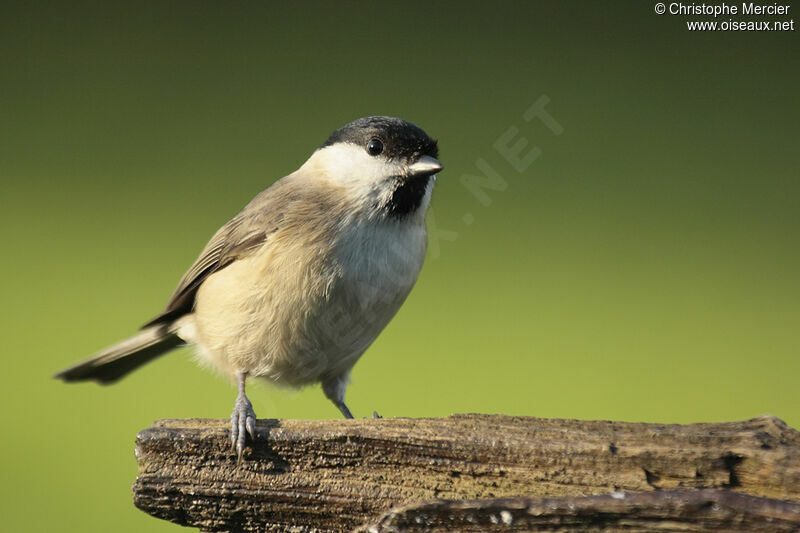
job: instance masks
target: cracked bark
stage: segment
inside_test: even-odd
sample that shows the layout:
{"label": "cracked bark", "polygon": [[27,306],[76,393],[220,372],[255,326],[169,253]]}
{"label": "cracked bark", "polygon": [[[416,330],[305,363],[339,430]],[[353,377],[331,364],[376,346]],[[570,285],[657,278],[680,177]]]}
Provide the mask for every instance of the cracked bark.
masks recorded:
{"label": "cracked bark", "polygon": [[618,531],[681,532],[695,531],[737,533],[796,533],[800,527],[800,504],[791,503],[745,495],[723,490],[705,489],[696,491],[663,491],[630,494],[616,493],[612,495],[542,499],[521,498],[449,502],[444,501],[415,504],[391,510],[377,521],[357,529],[355,533],[434,533],[458,531],[488,533],[512,531],[569,531],[573,533]]}
{"label": "cracked bark", "polygon": [[[297,420],[262,420],[257,422],[257,439],[238,466],[229,444],[227,420],[165,420],[141,432],[136,440],[139,472],[134,488],[134,504],[154,516],[211,531],[347,531],[371,521],[378,531],[469,530],[467,516],[489,525],[506,504],[526,516],[542,515],[546,506],[582,508],[586,516],[642,518],[650,515],[652,523],[669,523],[670,513],[713,524],[707,507],[716,505],[750,521],[779,519],[769,514],[780,507],[780,519],[800,529],[800,434],[772,416],[731,423],[679,425],[541,419],[492,415],[458,415],[440,419]],[[398,528],[379,516],[393,507],[408,505],[393,517],[410,517],[418,529]],[[728,489],[716,496],[703,490],[706,507],[696,501],[682,506],[683,491],[699,489]],[[580,500],[574,497],[618,493],[644,492],[643,500],[613,498]],[[485,501],[419,504],[435,498]],[[561,504],[536,500],[543,497],[562,497]],[[410,513],[419,507],[432,523]],[[557,513],[549,517],[554,525],[567,516]],[[519,521],[513,529],[533,527],[532,522]],[[455,529],[441,529],[449,523],[463,525]],[[763,498],[734,499],[744,494]]]}

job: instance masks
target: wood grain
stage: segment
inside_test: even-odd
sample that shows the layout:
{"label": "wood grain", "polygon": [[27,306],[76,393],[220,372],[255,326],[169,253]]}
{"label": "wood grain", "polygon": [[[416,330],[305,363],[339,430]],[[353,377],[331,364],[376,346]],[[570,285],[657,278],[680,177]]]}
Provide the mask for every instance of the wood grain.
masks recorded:
{"label": "wood grain", "polygon": [[209,531],[345,531],[375,520],[390,508],[434,499],[469,500],[521,497],[571,497],[626,492],[645,492],[713,488],[800,503],[800,434],[776,418],[767,416],[741,422],[677,425],[547,419],[493,415],[456,415],[441,419],[261,420],[257,422],[257,438],[240,465],[230,447],[227,420],[163,420],[140,433],[135,446],[140,470],[133,488],[135,505],[154,516]]}
{"label": "wood grain", "polygon": [[725,490],[705,489],[697,491],[659,491],[647,493],[617,493],[601,496],[531,499],[525,498],[464,501],[441,501],[410,505],[390,511],[375,523],[362,526],[356,533],[439,533],[456,531],[481,533],[563,531],[579,533],[619,531],[632,532],[684,532],[769,533],[787,533],[800,531],[800,504],[750,496]]}

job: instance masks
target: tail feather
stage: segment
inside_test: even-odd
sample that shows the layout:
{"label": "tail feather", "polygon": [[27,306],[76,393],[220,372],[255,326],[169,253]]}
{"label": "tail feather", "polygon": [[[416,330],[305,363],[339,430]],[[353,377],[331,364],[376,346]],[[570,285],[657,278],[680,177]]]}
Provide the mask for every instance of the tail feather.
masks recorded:
{"label": "tail feather", "polygon": [[102,384],[113,383],[130,372],[165,353],[186,343],[163,325],[157,325],[143,330],[137,334],[108,348],[91,358],[58,373],[54,377],[68,382],[92,380]]}

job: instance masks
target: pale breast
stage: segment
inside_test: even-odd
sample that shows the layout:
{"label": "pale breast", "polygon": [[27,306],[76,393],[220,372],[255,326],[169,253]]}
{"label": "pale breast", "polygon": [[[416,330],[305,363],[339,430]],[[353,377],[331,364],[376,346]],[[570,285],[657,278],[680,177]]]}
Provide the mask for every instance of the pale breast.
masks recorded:
{"label": "pale breast", "polygon": [[281,230],[273,234],[260,251],[214,274],[200,287],[195,312],[196,340],[208,361],[227,374],[245,370],[252,375],[265,377],[277,383],[297,386],[346,373],[392,318],[408,295],[419,274],[425,254],[426,236],[424,223],[374,222],[348,225],[348,231],[334,233],[337,238],[321,247],[322,232],[302,240],[292,239]]}
{"label": "pale breast", "polygon": [[421,270],[426,248],[426,235],[424,225],[391,223],[375,224],[354,227],[339,239],[333,249],[338,272],[326,298],[318,310],[307,322],[307,346],[314,346],[304,354],[318,364],[319,372],[311,381],[339,376],[346,373],[391,320],[407,297]]}

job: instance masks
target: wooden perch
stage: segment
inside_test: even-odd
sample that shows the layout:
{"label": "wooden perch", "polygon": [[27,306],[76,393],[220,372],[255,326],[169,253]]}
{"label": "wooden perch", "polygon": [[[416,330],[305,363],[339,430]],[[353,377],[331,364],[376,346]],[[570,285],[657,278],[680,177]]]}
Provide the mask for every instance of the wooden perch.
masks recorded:
{"label": "wooden perch", "polygon": [[661,491],[646,493],[615,493],[611,495],[549,499],[529,499],[525,498],[461,501],[442,501],[411,505],[392,510],[377,522],[358,528],[357,533],[434,533],[455,531],[488,533],[514,531],[568,531],[573,533],[618,531],[679,532],[695,531],[735,533],[782,533],[797,532],[800,527],[800,505],[764,498],[755,497],[724,490],[706,489],[697,491]]}
{"label": "wooden perch", "polygon": [[[680,515],[689,523],[709,525],[711,519],[725,523],[724,512],[736,523],[766,521],[800,527],[800,433],[773,416],[732,423],[674,425],[545,419],[491,415],[457,415],[442,419],[262,420],[257,423],[257,438],[240,465],[229,446],[227,420],[162,420],[138,434],[136,450],[140,470],[133,491],[136,506],[154,516],[207,531],[345,531],[372,522],[376,531],[468,530],[469,516],[486,525],[510,515],[522,530],[534,528],[531,516],[566,524],[585,509],[584,517],[598,515],[621,521],[625,516],[654,523]],[[435,499],[496,501],[480,502],[422,502]],[[529,499],[543,497],[568,497],[557,502]],[[417,524],[408,530],[393,526],[410,521]],[[577,498],[573,497],[617,493],[604,498]],[[705,488],[729,491],[674,492]],[[410,506],[395,510],[381,520],[380,516],[395,506]],[[621,491],[650,493],[620,497]],[[446,529],[447,516],[452,516],[454,529]],[[775,528],[749,531],[782,531]]]}

